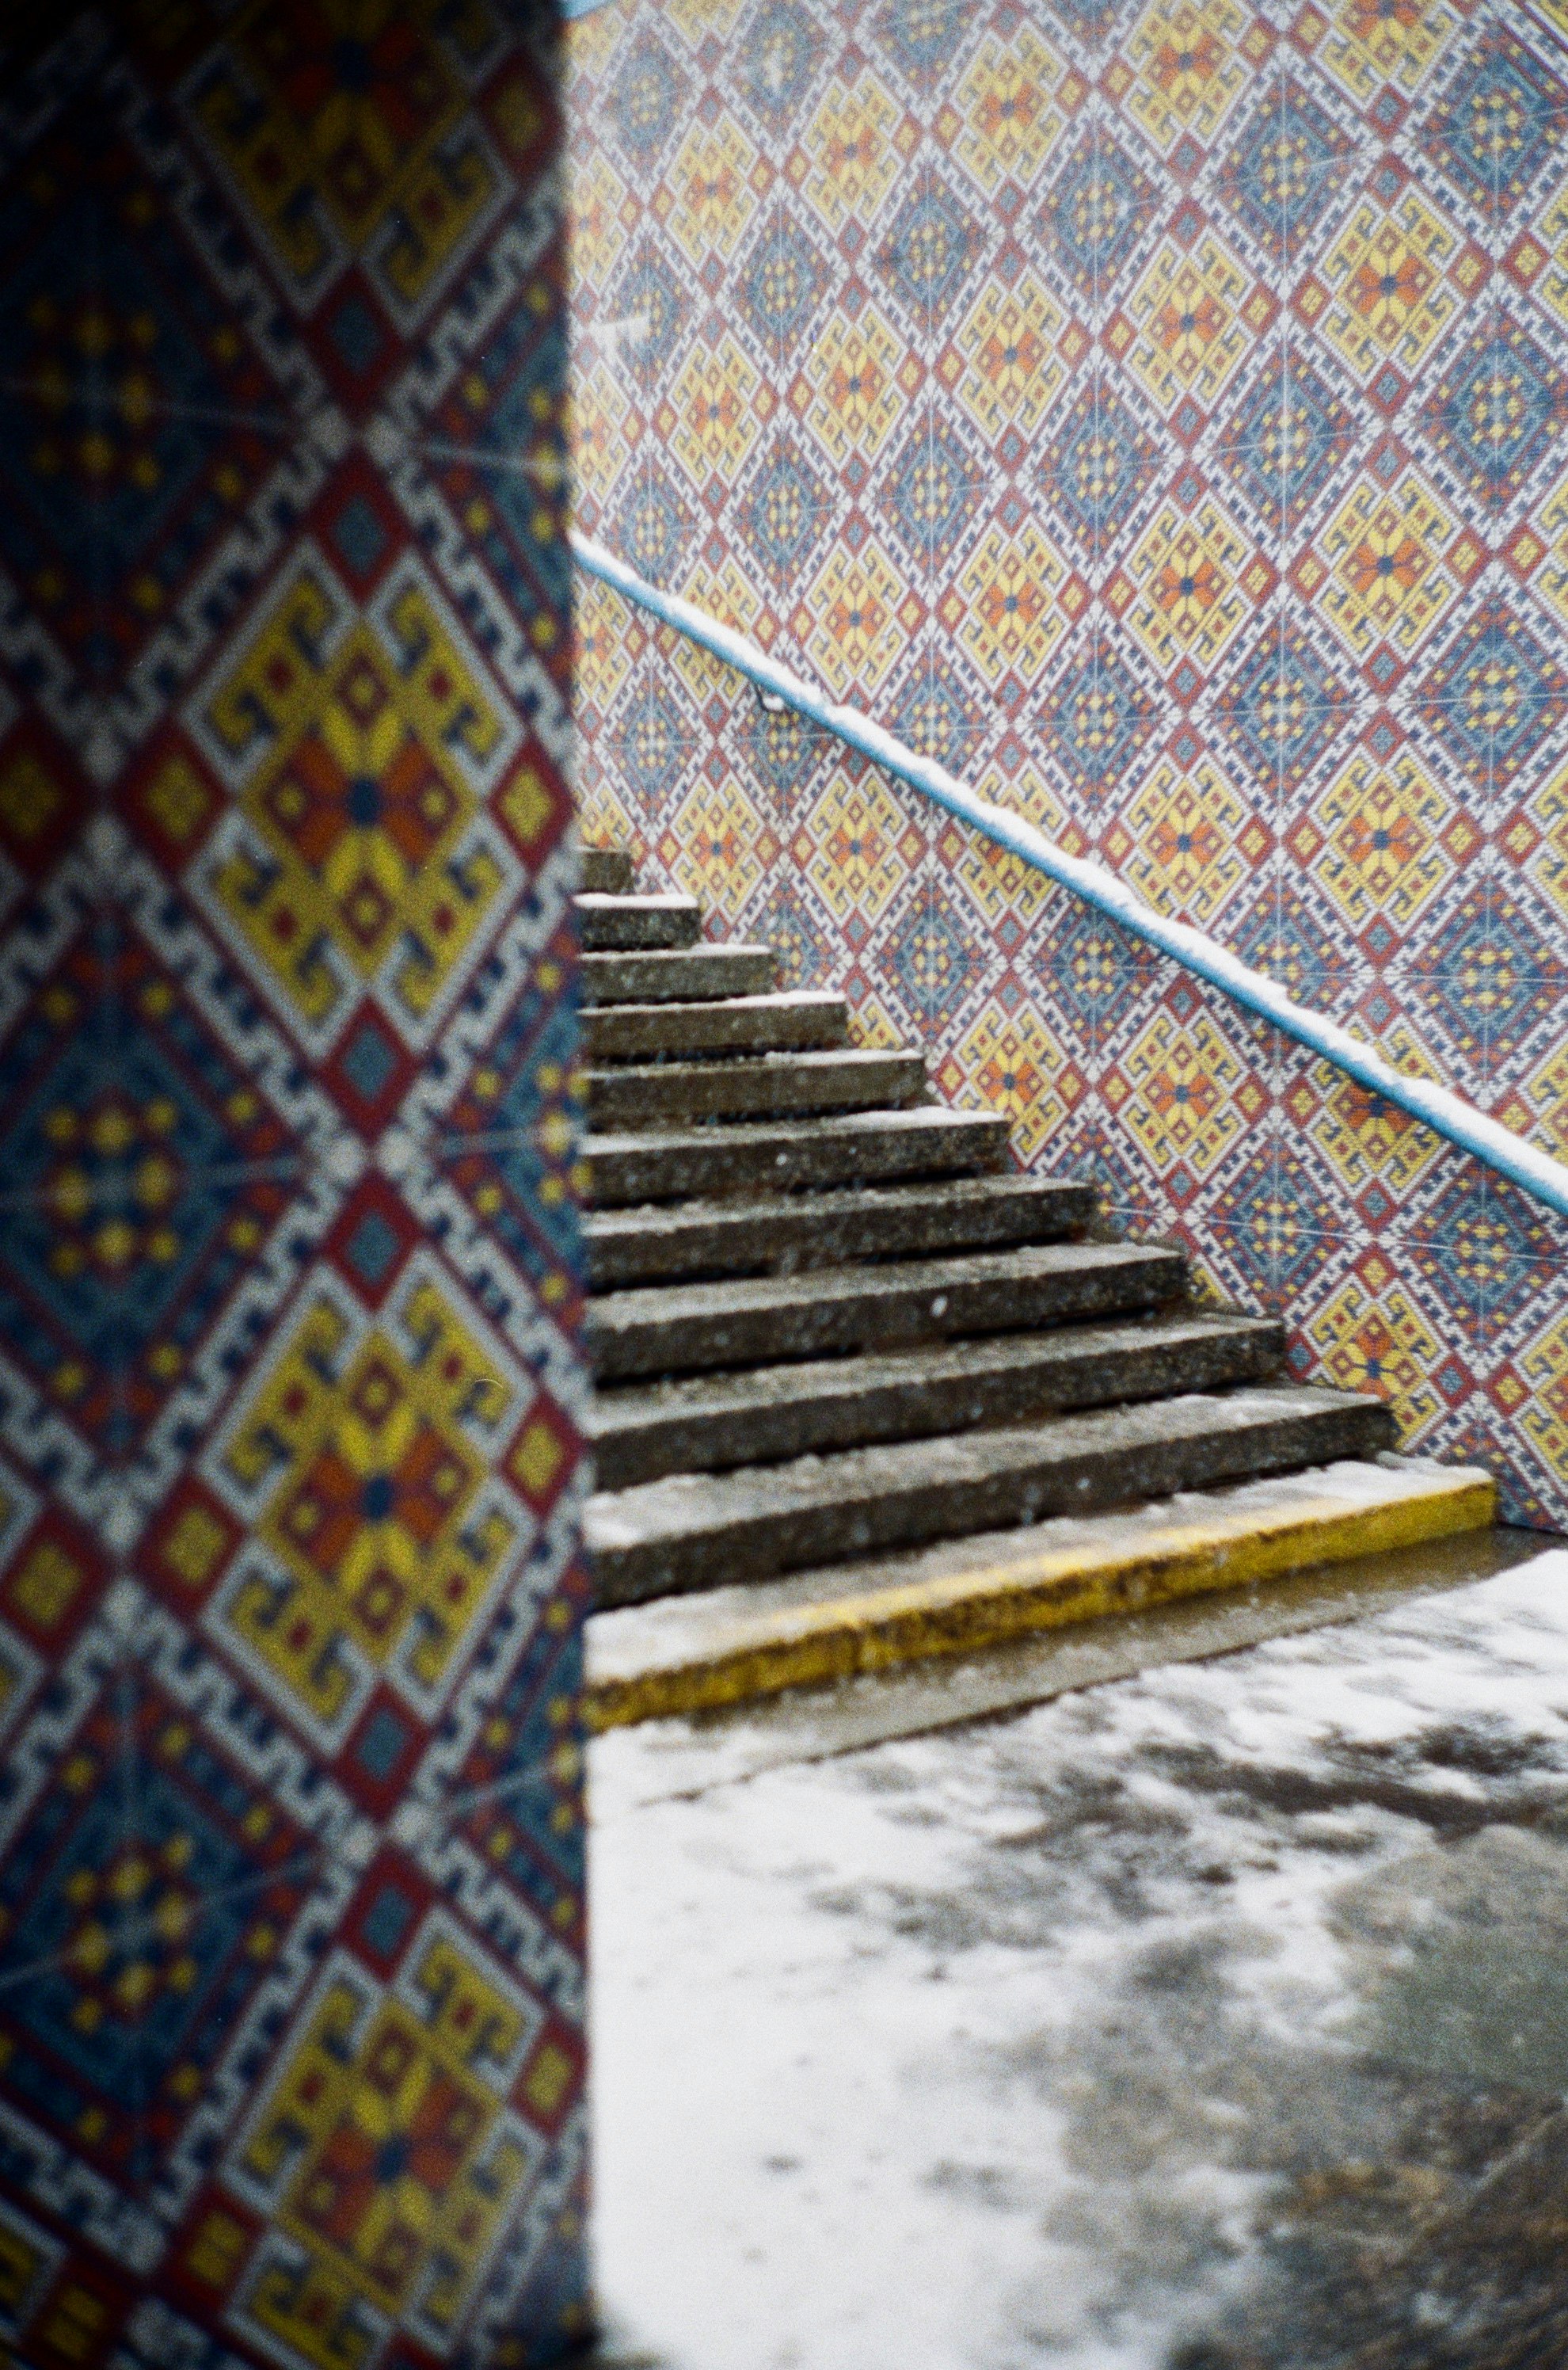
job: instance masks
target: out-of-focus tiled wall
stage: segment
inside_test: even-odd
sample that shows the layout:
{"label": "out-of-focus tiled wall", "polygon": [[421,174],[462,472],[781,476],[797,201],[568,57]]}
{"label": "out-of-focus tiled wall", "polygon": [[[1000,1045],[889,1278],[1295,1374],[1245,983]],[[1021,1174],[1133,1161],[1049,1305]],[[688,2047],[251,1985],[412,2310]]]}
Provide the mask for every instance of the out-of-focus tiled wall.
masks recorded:
{"label": "out-of-focus tiled wall", "polygon": [[[1409,1068],[1436,1076],[1546,1147],[1568,1156],[1568,55],[1548,18],[1506,0],[618,0],[573,29],[569,84],[579,518],[653,580],[682,591],[1223,943]],[[712,903],[715,927],[774,938],[795,974],[844,987],[866,1035],[923,1041],[943,1095],[1006,1111],[1026,1163],[1094,1173],[1119,1219],[1181,1237],[1220,1295],[1286,1317],[1297,1371],[1391,1396],[1410,1445],[1494,1463],[1515,1517],[1568,1526],[1568,1227],[823,741],[593,591],[583,601],[579,692],[589,823]]]}
{"label": "out-of-focus tiled wall", "polygon": [[579,1258],[572,1206],[574,1018],[563,440],[565,349],[554,12],[529,0],[132,0],[0,13],[0,2361],[39,2370],[482,2370],[552,2359],[583,2330],[581,1805],[573,1726],[581,1616]]}

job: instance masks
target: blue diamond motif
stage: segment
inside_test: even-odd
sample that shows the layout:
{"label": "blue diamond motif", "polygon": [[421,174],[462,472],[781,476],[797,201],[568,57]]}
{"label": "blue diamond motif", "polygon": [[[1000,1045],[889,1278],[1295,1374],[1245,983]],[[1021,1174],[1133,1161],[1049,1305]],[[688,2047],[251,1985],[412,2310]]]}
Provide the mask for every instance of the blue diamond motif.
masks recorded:
{"label": "blue diamond motif", "polygon": [[945,315],[962,290],[982,243],[979,230],[952,191],[928,171],[904,202],[877,257],[878,267],[909,311],[925,320]]}
{"label": "blue diamond motif", "polygon": [[1562,144],[1568,108],[1568,87],[1548,70],[1543,56],[1530,52],[1512,33],[1497,28],[1484,38],[1424,128],[1422,144],[1458,190],[1482,210],[1501,212],[1517,205],[1549,155]]}
{"label": "blue diamond motif", "polygon": [[795,445],[781,442],[766,456],[741,513],[751,544],[775,579],[787,579],[806,564],[833,506],[805,454]]}
{"label": "blue diamond motif", "polygon": [[928,1023],[953,1014],[981,975],[981,964],[972,922],[961,915],[944,889],[934,884],[912,902],[886,943],[883,960],[908,1006],[920,1013]]}
{"label": "blue diamond motif", "polygon": [[961,771],[986,731],[985,720],[977,704],[967,696],[954,672],[930,658],[903,691],[892,712],[891,730],[921,754],[932,756],[953,771]]}
{"label": "blue diamond motif", "polygon": [[1261,106],[1240,133],[1219,174],[1219,187],[1225,204],[1276,263],[1286,261],[1317,224],[1323,205],[1354,151],[1354,144],[1319,104],[1293,83]]}
{"label": "blue diamond motif", "polygon": [[1417,1000],[1438,1020],[1453,1045],[1470,1059],[1512,1051],[1561,1007],[1568,969],[1517,904],[1501,890],[1472,892],[1424,950],[1421,972],[1412,987]]}
{"label": "blue diamond motif", "polygon": [[1149,178],[1125,152],[1104,133],[1091,134],[1082,142],[1053,185],[1039,221],[1040,235],[1082,297],[1093,304],[1107,298],[1114,280],[1157,210],[1156,191]]}
{"label": "blue diamond motif", "polygon": [[1298,356],[1290,356],[1283,370],[1273,369],[1250,391],[1225,431],[1217,457],[1265,525],[1277,532],[1295,527],[1354,444],[1356,429],[1349,409],[1323,379]]}
{"label": "blue diamond motif", "polygon": [[743,312],[760,340],[774,350],[792,345],[805,334],[827,283],[828,274],[810,238],[799,224],[777,216],[755,248],[740,282],[739,296]]}
{"label": "blue diamond motif", "polygon": [[1046,741],[1076,787],[1096,797],[1120,783],[1155,727],[1150,705],[1129,667],[1108,644],[1095,643],[1064,670],[1050,690],[1042,721]]}
{"label": "blue diamond motif", "polygon": [[1458,478],[1494,508],[1502,507],[1516,494],[1560,434],[1568,410],[1568,386],[1543,350],[1516,324],[1504,319],[1493,331],[1477,335],[1460,351],[1423,408],[1423,425]]}
{"label": "blue diamond motif", "polygon": [[1490,601],[1462,627],[1425,679],[1417,705],[1419,713],[1473,785],[1484,793],[1501,787],[1530,762],[1568,713],[1568,678],[1521,619],[1505,603]]}
{"label": "blue diamond motif", "polygon": [[976,508],[979,489],[973,464],[951,427],[918,422],[896,455],[881,494],[882,506],[910,552],[929,564],[948,559],[961,541]]}
{"label": "blue diamond motif", "polygon": [[615,749],[635,792],[650,803],[663,798],[678,785],[693,748],[684,715],[674,697],[662,684],[650,680],[641,685],[621,719],[614,736]]}
{"label": "blue diamond motif", "polygon": [[972,12],[966,0],[887,0],[874,22],[878,41],[913,87],[922,92],[933,91],[962,40]]}
{"label": "blue diamond motif", "polygon": [[609,110],[624,148],[638,166],[649,167],[664,148],[683,115],[688,79],[662,44],[647,30],[636,39],[623,63],[610,97]]}
{"label": "blue diamond motif", "polygon": [[750,107],[773,133],[784,129],[800,104],[825,44],[821,32],[800,0],[770,0],[751,17],[740,54],[739,85]]}
{"label": "blue diamond motif", "polygon": [[1297,630],[1269,634],[1243,663],[1219,702],[1221,720],[1230,740],[1256,785],[1295,788],[1327,753],[1349,719],[1349,694],[1321,656]]}
{"label": "blue diamond motif", "polygon": [[616,524],[615,536],[628,558],[646,576],[657,581],[671,573],[692,527],[691,516],[681,498],[662,470],[650,461],[645,465],[626,496],[625,506]]}
{"label": "blue diamond motif", "polygon": [[647,386],[658,380],[670,358],[690,316],[691,304],[681,281],[658,249],[647,244],[635,253],[615,293],[614,310],[623,322],[639,324],[636,334],[624,336],[620,350],[639,380]]}
{"label": "blue diamond motif", "polygon": [[1158,471],[1157,446],[1131,410],[1108,385],[1097,382],[1085,387],[1079,395],[1045,453],[1040,479],[1042,492],[1068,520],[1082,542],[1097,554],[1127,523]]}

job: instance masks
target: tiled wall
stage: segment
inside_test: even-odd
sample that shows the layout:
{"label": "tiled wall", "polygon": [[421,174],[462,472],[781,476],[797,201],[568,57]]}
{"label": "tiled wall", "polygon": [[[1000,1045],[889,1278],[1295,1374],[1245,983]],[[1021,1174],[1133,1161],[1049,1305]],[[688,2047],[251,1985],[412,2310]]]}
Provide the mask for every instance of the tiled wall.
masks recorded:
{"label": "tiled wall", "polygon": [[[708,605],[905,737],[1288,984],[1295,996],[1568,1156],[1568,49],[1516,0],[618,0],[572,30],[569,109],[580,517],[646,573]],[[772,719],[688,647],[654,646],[608,593],[582,604],[583,796],[593,826],[713,903],[718,926],[778,940],[797,974],[844,987],[865,1035],[922,1041],[944,1095],[1007,1111],[1026,1162],[1096,1174],[1119,1217],[1182,1238],[1219,1294],[1285,1315],[1297,1371],[1391,1395],[1410,1444],[1497,1466],[1515,1517],[1568,1527],[1568,1227],[788,719]]]}
{"label": "tiled wall", "polygon": [[544,10],[495,0],[130,0],[54,19],[49,42],[0,63],[0,2358],[37,2370],[486,2370],[552,2357],[580,2322],[581,1829],[572,1708],[582,1587],[578,1562],[578,1265],[573,1221],[566,573],[560,520],[563,328],[553,31]]}

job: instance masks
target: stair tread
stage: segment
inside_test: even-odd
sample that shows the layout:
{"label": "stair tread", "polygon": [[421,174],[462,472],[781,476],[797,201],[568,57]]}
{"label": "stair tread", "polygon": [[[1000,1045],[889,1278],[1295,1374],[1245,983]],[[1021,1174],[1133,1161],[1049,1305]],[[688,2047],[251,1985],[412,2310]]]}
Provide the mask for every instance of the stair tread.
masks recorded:
{"label": "stair tread", "polygon": [[1194,1393],[1057,1416],[1025,1424],[885,1444],[718,1474],[678,1474],[617,1492],[597,1492],[589,1498],[585,1517],[591,1548],[599,1552],[664,1539],[689,1538],[810,1507],[841,1507],[849,1500],[881,1498],[901,1490],[975,1481],[1098,1453],[1134,1454],[1152,1442],[1193,1439],[1290,1423],[1333,1410],[1349,1412],[1381,1407],[1362,1398],[1310,1385],[1246,1386],[1224,1393]]}
{"label": "stair tread", "polygon": [[588,1432],[594,1441],[608,1440],[620,1431],[655,1421],[694,1414],[739,1416],[755,1408],[772,1406],[783,1393],[793,1402],[813,1398],[846,1397],[906,1381],[1063,1365],[1122,1347],[1167,1348],[1220,1339],[1279,1340],[1281,1329],[1274,1319],[1204,1312],[1142,1317],[1108,1324],[1069,1325],[1028,1333],[959,1337],[900,1348],[774,1366],[605,1384],[596,1394],[588,1416]]}
{"label": "stair tread", "polygon": [[[791,1143],[836,1140],[877,1131],[963,1135],[979,1132],[1006,1133],[1006,1122],[993,1115],[933,1104],[906,1109],[810,1116],[795,1120],[738,1124],[724,1129],[722,1141],[729,1147],[782,1139]],[[711,1150],[715,1140],[713,1129],[699,1125],[684,1131],[675,1128],[606,1131],[587,1135],[583,1148],[589,1160],[599,1152],[647,1148],[668,1152],[678,1146]]]}
{"label": "stair tread", "polygon": [[572,902],[578,907],[596,914],[608,912],[647,914],[681,913],[699,915],[701,911],[698,900],[688,894],[677,892],[629,892],[585,891],[577,892]]}
{"label": "stair tread", "polygon": [[588,1241],[608,1241],[624,1235],[649,1232],[670,1235],[720,1224],[737,1226],[818,1212],[825,1216],[853,1213],[889,1214],[938,1202],[989,1205],[998,1202],[1046,1203],[1077,1198],[1094,1190],[1076,1180],[1013,1174],[871,1186],[825,1188],[820,1196],[778,1195],[738,1197],[717,1204],[699,1199],[584,1212],[581,1225]]}
{"label": "stair tread", "polygon": [[1385,1455],[1152,1499],[1130,1511],[1050,1518],[1027,1527],[984,1531],[928,1546],[604,1611],[592,1615],[587,1629],[588,1717],[590,1727],[692,1712],[922,1658],[1000,1645],[1043,1629],[1242,1584],[1488,1524],[1494,1515],[1495,1487],[1483,1472]]}
{"label": "stair tread", "polygon": [[879,1261],[814,1270],[801,1275],[769,1275],[631,1288],[598,1296],[589,1305],[589,1328],[607,1334],[618,1325],[791,1308],[798,1306],[928,1293],[937,1297],[968,1284],[1127,1268],[1168,1267],[1178,1255],[1161,1248],[1131,1243],[1072,1243],[1013,1246],[1005,1249],[912,1260]]}
{"label": "stair tread", "polygon": [[677,1059],[643,1064],[624,1064],[603,1072],[589,1069],[589,1089],[599,1076],[622,1087],[645,1075],[666,1087],[710,1079],[715,1069],[765,1074],[770,1071],[802,1072],[809,1075],[865,1072],[886,1067],[925,1070],[925,1056],[912,1050],[836,1047],[820,1049],[767,1049],[742,1056],[683,1061]]}

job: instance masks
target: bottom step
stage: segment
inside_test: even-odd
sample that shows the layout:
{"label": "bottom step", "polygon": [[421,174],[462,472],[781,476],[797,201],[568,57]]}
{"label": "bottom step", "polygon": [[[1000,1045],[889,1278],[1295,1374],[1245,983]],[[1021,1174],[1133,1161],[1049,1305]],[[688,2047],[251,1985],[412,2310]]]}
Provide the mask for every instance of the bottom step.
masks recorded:
{"label": "bottom step", "polygon": [[1167,1498],[1130,1513],[1053,1520],[910,1553],[599,1613],[589,1620],[586,1720],[591,1731],[694,1712],[826,1683],[904,1662],[993,1647],[1024,1633],[1149,1605],[1176,1596],[1244,1585],[1494,1524],[1495,1486],[1484,1472],[1389,1456]]}

